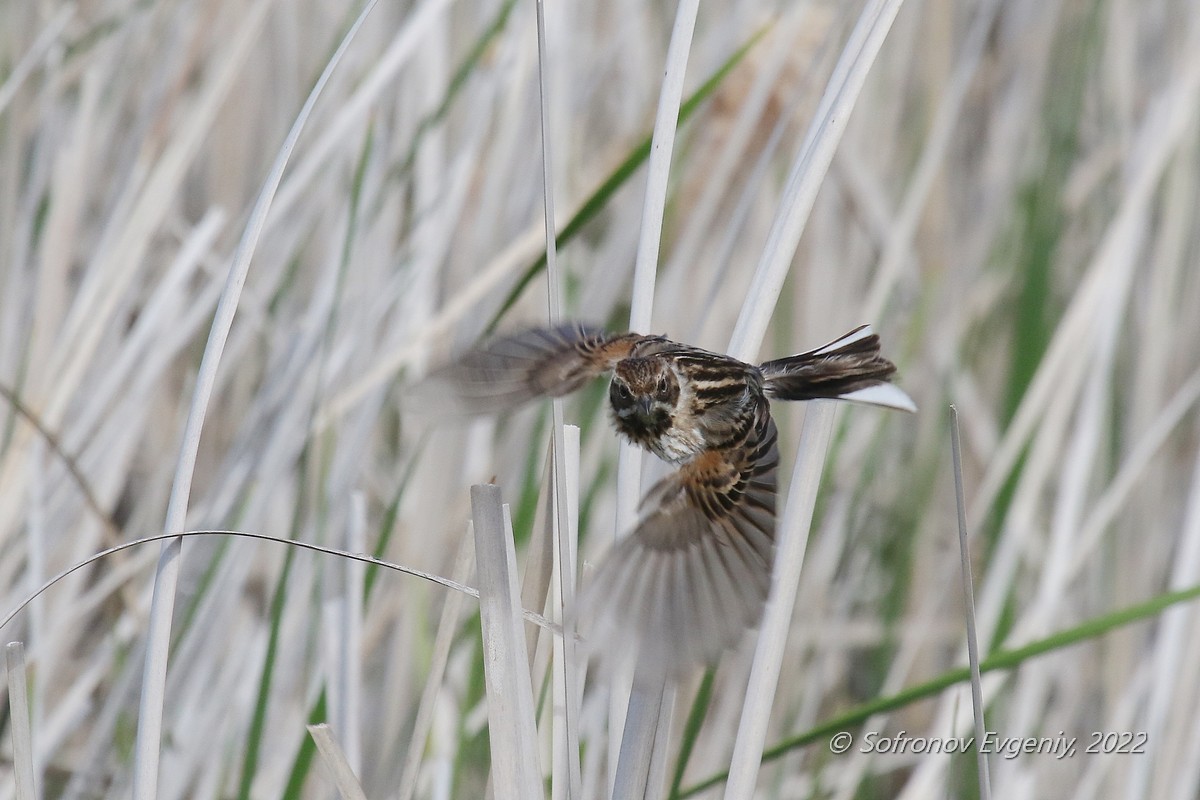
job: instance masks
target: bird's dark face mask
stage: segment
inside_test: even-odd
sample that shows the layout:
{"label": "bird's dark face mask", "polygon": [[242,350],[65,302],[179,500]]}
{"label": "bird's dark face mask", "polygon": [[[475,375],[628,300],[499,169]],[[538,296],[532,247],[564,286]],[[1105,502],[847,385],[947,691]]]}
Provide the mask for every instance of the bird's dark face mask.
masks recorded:
{"label": "bird's dark face mask", "polygon": [[674,374],[665,361],[655,358],[635,358],[624,361],[616,370],[609,389],[609,397],[615,426],[634,442],[641,443],[664,434],[671,426],[679,395],[679,384]]}

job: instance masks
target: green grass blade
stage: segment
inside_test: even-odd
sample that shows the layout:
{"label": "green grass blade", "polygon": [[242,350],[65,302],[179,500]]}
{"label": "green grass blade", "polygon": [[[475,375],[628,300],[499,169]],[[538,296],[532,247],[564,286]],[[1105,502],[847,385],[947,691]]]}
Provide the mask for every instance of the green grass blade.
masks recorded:
{"label": "green grass blade", "polygon": [[680,795],[680,791],[685,771],[703,723],[711,704],[715,674],[715,670],[710,667],[706,672],[698,689],[682,733],[679,753],[669,795],[669,800],[676,800]]}
{"label": "green grass blade", "polygon": [[285,600],[287,593],[287,583],[290,577],[295,550],[288,547],[271,606],[271,625],[254,709],[247,735],[238,794],[239,800],[249,800],[251,786],[257,770],[265,726],[267,705],[273,678]]}
{"label": "green grass blade", "polygon": [[[1015,649],[998,652],[981,662],[980,673],[1012,669],[1031,659],[1101,635],[1129,624],[1155,616],[1171,606],[1200,598],[1200,584],[1186,589],[1162,594],[1147,601],[1094,618],[1074,627]],[[946,672],[930,680],[892,695],[861,704],[804,732],[788,738],[765,750],[762,757],[763,763],[777,759],[792,751],[859,724],[876,714],[893,711],[925,698],[931,697],[952,686],[969,681],[971,672],[968,667],[961,667]],[[714,775],[672,797],[685,798],[693,796],[726,780],[728,771]]]}
{"label": "green grass blade", "polygon": [[498,12],[472,46],[466,57],[456,70],[438,106],[419,122],[411,144],[399,170],[400,175],[406,175],[411,171],[421,144],[429,131],[445,119],[455,99],[486,55],[493,42],[504,30],[517,0],[506,0]]}
{"label": "green grass blade", "polygon": [[[297,753],[282,796],[284,800],[300,800],[307,777],[311,768],[316,749],[315,743],[311,736],[305,736]],[[315,724],[325,721],[327,716],[327,701],[326,692],[323,687],[310,712],[308,719],[308,724]]]}
{"label": "green grass blade", "polygon": [[[579,233],[585,225],[595,217],[617,191],[648,158],[651,147],[651,135],[647,134],[644,138],[587,199],[576,214],[570,219],[556,238],[557,247],[561,249]],[[711,96],[728,75],[767,32],[770,27],[763,27],[741,46],[681,104],[678,119],[680,125],[693,115],[703,102]],[[546,266],[546,257],[544,253],[530,265],[514,285],[487,327],[488,331],[494,330],[497,324],[522,294],[531,282]]]}

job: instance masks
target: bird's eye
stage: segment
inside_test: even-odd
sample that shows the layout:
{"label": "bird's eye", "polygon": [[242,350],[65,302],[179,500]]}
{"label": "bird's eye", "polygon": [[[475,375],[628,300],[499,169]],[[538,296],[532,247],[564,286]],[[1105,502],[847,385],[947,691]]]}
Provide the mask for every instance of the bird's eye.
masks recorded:
{"label": "bird's eye", "polygon": [[658,380],[656,387],[656,394],[661,399],[665,399],[669,397],[670,389],[666,376],[662,376]]}
{"label": "bird's eye", "polygon": [[630,391],[626,385],[622,383],[616,383],[614,386],[618,397],[622,399],[630,399],[631,395]]}

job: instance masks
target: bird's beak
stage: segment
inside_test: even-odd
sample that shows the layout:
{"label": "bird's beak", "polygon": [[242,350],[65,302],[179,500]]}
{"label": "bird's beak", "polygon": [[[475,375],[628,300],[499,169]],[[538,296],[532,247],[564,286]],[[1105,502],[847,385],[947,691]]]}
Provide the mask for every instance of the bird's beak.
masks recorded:
{"label": "bird's beak", "polygon": [[651,414],[652,399],[648,397],[644,396],[638,398],[636,402],[636,415],[642,419],[647,420],[651,417]]}

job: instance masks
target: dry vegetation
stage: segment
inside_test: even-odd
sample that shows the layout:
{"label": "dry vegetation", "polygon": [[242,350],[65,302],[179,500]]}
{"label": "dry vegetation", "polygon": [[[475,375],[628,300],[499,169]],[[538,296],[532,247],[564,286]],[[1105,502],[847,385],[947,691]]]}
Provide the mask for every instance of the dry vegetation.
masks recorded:
{"label": "dry vegetation", "polygon": [[[973,797],[975,760],[969,756],[830,754],[822,723],[966,663],[945,407],[961,410],[981,641],[985,655],[1050,638],[1048,650],[983,676],[989,728],[1004,736],[1078,736],[1081,751],[1094,731],[1145,731],[1144,754],[992,757],[994,796],[1195,798],[1200,787],[1200,617],[1166,593],[1200,585],[1200,463],[1196,460],[1200,388],[1200,9],[1193,1],[911,0],[901,6],[823,181],[759,354],[766,358],[810,348],[864,321],[876,324],[921,414],[839,408],[766,737],[773,756],[758,775],[756,797]],[[527,608],[546,611],[546,526],[536,518],[550,431],[548,407],[469,425],[434,426],[401,408],[411,378],[486,332],[546,319],[545,271],[505,302],[544,251],[534,0],[381,2],[330,75],[274,196],[222,356],[195,467],[186,528],[234,528],[361,552],[475,585],[469,486],[496,477],[511,512]],[[306,1],[18,2],[0,3],[0,608],[5,613],[55,573],[112,544],[162,532],[205,342],[242,233],[290,126],[360,6]],[[329,797],[305,722],[327,719],[369,797],[482,798],[491,775],[478,601],[437,584],[271,543],[200,536],[184,544],[166,684],[158,797]],[[744,1],[701,6],[683,92],[706,97],[679,127],[671,169],[651,330],[724,350],[745,302],[787,179],[862,3]],[[568,316],[627,326],[646,180],[644,165],[589,201],[652,128],[675,4],[569,1],[548,6],[550,124],[559,227],[584,210],[586,224],[569,228],[558,257]],[[27,646],[36,784],[45,797],[128,797],[157,544],[112,556],[55,584],[2,632]],[[684,791],[729,768],[753,648],[750,644],[680,690],[661,762],[669,784],[685,744]],[[595,389],[566,404],[565,419],[582,429],[578,473],[581,566],[594,561],[613,540],[618,449]],[[968,684],[950,685],[833,729],[919,736],[969,735]],[[582,743],[582,797],[604,798],[612,764],[604,698],[590,689],[568,744]],[[552,713],[551,638],[526,625],[544,772],[565,740]],[[796,459],[804,408],[779,411],[785,473]],[[5,717],[3,797],[13,797],[11,716]],[[1159,606],[1118,627],[1107,614],[1156,598]],[[1094,622],[1071,644],[1057,634]]]}

